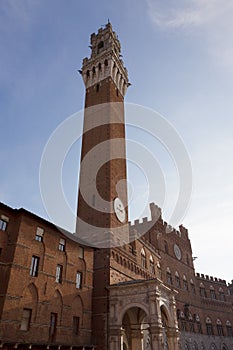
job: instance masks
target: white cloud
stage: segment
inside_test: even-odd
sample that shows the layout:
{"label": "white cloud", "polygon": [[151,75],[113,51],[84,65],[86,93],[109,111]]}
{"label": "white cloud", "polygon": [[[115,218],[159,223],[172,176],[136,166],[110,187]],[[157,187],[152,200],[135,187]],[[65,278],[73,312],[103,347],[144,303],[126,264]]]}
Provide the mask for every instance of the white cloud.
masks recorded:
{"label": "white cloud", "polygon": [[157,25],[163,28],[176,28],[192,26],[200,26],[204,24],[212,21],[223,14],[228,10],[233,8],[233,3],[228,0],[211,0],[213,1],[205,0],[185,0],[171,1],[168,6],[165,7],[160,0],[147,0],[150,16],[153,22]]}
{"label": "white cloud", "polygon": [[178,31],[186,35],[191,35],[194,33],[200,33],[207,43],[206,49],[215,63],[224,66],[233,73],[233,43],[232,39],[233,23],[233,2],[230,0],[176,0],[178,1],[171,0],[168,4],[161,0],[147,0],[149,16],[156,27],[166,31]]}

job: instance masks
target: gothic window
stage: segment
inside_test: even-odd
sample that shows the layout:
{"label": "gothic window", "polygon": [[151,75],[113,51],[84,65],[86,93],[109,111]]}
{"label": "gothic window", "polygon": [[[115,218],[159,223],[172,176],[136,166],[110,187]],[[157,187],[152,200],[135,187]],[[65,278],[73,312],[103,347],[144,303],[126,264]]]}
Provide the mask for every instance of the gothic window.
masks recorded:
{"label": "gothic window", "polygon": [[80,246],[78,249],[78,255],[80,259],[84,259],[84,248]]}
{"label": "gothic window", "polygon": [[221,301],[225,301],[225,295],[223,290],[220,286],[219,291],[219,298]]}
{"label": "gothic window", "polygon": [[44,230],[42,228],[38,227],[37,227],[35,239],[36,240],[39,242],[42,242],[43,240]]}
{"label": "gothic window", "polygon": [[171,272],[168,266],[166,273],[166,277],[167,281],[168,284],[172,285],[172,277]]}
{"label": "gothic window", "polygon": [[194,321],[193,323],[191,312],[189,315],[189,330],[190,332],[194,332]]}
{"label": "gothic window", "polygon": [[78,335],[79,333],[80,318],[76,316],[73,316],[73,334]]}
{"label": "gothic window", "polygon": [[197,333],[202,334],[202,329],[201,322],[200,318],[198,314],[197,314],[195,315],[194,316],[194,320],[196,321],[197,329]]}
{"label": "gothic window", "polygon": [[206,327],[207,335],[214,335],[213,330],[213,328],[211,320],[208,316],[206,319]]}
{"label": "gothic window", "polygon": [[161,267],[159,262],[157,262],[157,268],[158,276],[161,280],[162,277],[162,274]]}
{"label": "gothic window", "polygon": [[100,41],[97,47],[97,54],[98,54],[103,50],[104,46],[104,42],[102,41]]}
{"label": "gothic window", "polygon": [[233,337],[233,332],[232,327],[230,321],[227,321],[226,324],[227,336],[229,337]]}
{"label": "gothic window", "polygon": [[91,76],[90,75],[90,71],[88,69],[86,73],[87,77]]}
{"label": "gothic window", "polygon": [[167,241],[164,241],[164,249],[165,253],[168,253],[168,246]]}
{"label": "gothic window", "polygon": [[105,66],[108,66],[108,60],[106,58],[104,62]]}
{"label": "gothic window", "polygon": [[206,293],[205,288],[203,284],[204,283],[200,283],[200,296],[202,297],[206,297]]}
{"label": "gothic window", "polygon": [[24,331],[28,331],[30,327],[31,318],[32,310],[33,309],[25,308],[24,307],[23,312],[21,322],[20,330]]}
{"label": "gothic window", "polygon": [[141,252],[141,264],[143,268],[146,268],[146,254],[144,249],[142,247]]}
{"label": "gothic window", "polygon": [[155,274],[154,260],[153,259],[152,255],[150,255],[150,273]]}
{"label": "gothic window", "polygon": [[76,275],[76,287],[77,289],[81,289],[82,285],[82,273],[81,272],[77,272]]}
{"label": "gothic window", "polygon": [[187,327],[186,322],[184,319],[181,319],[181,331],[187,331]]}
{"label": "gothic window", "polygon": [[195,315],[195,319],[197,326],[197,333],[202,334],[202,327],[199,316],[198,314]]}
{"label": "gothic window", "polygon": [[179,312],[180,326],[182,331],[187,331],[187,327],[184,313],[183,311],[179,310]]}
{"label": "gothic window", "polygon": [[175,277],[175,285],[178,289],[179,288],[181,287],[179,274],[176,270]]}
{"label": "gothic window", "polygon": [[61,265],[57,265],[56,272],[56,282],[58,283],[62,283],[62,278],[63,266]]}
{"label": "gothic window", "polygon": [[191,278],[190,283],[190,287],[193,294],[196,294],[195,286],[193,281]]}
{"label": "gothic window", "polygon": [[30,271],[30,275],[33,277],[37,277],[38,276],[39,264],[40,258],[37,256],[32,256],[31,263]]}
{"label": "gothic window", "polygon": [[221,322],[218,318],[216,324],[217,322],[217,331],[219,336],[223,336],[224,335],[223,331],[223,327]]}
{"label": "gothic window", "polygon": [[100,70],[101,72],[102,67],[100,62],[98,65],[99,72]]}
{"label": "gothic window", "polygon": [[210,286],[210,296],[212,300],[215,299],[216,299],[216,294],[213,286]]}
{"label": "gothic window", "polygon": [[202,334],[202,327],[201,323],[197,323],[197,332],[200,334]]}
{"label": "gothic window", "polygon": [[59,243],[58,250],[64,252],[65,250],[65,239],[60,239]]}
{"label": "gothic window", "polygon": [[6,220],[0,219],[0,230],[5,231],[6,231],[8,223]]}
{"label": "gothic window", "polygon": [[57,319],[57,313],[51,313],[50,316],[50,323],[49,334],[51,338],[51,340],[54,340],[55,335],[56,335]]}
{"label": "gothic window", "polygon": [[188,291],[188,284],[187,279],[185,275],[183,275],[183,282],[184,290]]}

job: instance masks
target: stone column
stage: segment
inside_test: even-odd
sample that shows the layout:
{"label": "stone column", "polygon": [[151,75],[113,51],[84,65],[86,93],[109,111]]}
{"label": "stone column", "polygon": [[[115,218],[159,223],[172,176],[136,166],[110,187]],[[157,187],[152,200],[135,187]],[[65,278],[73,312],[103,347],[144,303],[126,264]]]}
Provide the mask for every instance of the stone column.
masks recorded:
{"label": "stone column", "polygon": [[167,331],[167,335],[169,347],[170,350],[178,350],[180,349],[179,344],[179,333],[177,329],[175,328],[169,328]]}
{"label": "stone column", "polygon": [[135,330],[131,330],[131,336],[132,350],[143,350],[143,331],[142,333],[141,329],[133,329]]}
{"label": "stone column", "polygon": [[109,341],[109,350],[122,350],[121,343],[122,333],[121,326],[114,326],[114,328],[112,327],[110,328]]}
{"label": "stone column", "polygon": [[151,350],[162,350],[163,348],[162,342],[162,338],[161,327],[160,328],[159,324],[155,324],[150,326],[151,344]]}

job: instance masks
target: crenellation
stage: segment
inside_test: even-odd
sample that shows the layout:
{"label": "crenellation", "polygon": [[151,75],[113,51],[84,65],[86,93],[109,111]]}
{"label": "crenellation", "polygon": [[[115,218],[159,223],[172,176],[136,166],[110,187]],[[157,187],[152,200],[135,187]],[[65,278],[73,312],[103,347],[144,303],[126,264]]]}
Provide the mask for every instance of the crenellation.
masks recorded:
{"label": "crenellation", "polygon": [[93,33],[91,36],[91,58],[84,58],[81,72],[83,79],[86,89],[92,86],[109,77],[111,77],[122,96],[125,96],[125,94],[129,85],[127,68],[126,70],[122,59],[120,43],[116,35],[112,30],[111,24],[108,24],[98,32],[98,34]]}
{"label": "crenellation", "polygon": [[215,282],[219,284],[223,284],[225,285],[227,284],[226,280],[221,279],[216,277],[211,276],[202,274],[201,272],[201,274],[197,272],[196,271],[195,276],[199,279],[200,279],[204,280],[208,282]]}

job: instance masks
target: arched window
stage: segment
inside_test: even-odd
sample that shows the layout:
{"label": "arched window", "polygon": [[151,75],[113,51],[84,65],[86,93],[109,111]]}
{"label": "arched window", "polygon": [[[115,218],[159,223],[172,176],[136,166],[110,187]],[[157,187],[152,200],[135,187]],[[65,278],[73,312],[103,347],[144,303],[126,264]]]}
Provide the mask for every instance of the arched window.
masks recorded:
{"label": "arched window", "polygon": [[183,275],[183,282],[184,288],[187,292],[188,290],[188,284],[187,279],[185,275]]}
{"label": "arched window", "polygon": [[161,268],[159,261],[157,263],[157,268],[158,276],[161,280],[162,277],[162,273]]}
{"label": "arched window", "polygon": [[141,251],[141,264],[143,268],[146,268],[146,254],[144,248],[142,248]]}
{"label": "arched window", "polygon": [[96,71],[95,67],[94,65],[92,69],[93,75],[94,75]]}
{"label": "arched window", "polygon": [[99,53],[103,50],[104,46],[104,42],[102,41],[100,41],[97,47],[97,55]]}
{"label": "arched window", "polygon": [[105,59],[104,64],[106,66],[108,66],[108,61],[109,60]]}
{"label": "arched window", "polygon": [[222,322],[221,323],[220,319],[217,319],[216,325],[217,323],[217,331],[219,336],[224,336]]}
{"label": "arched window", "polygon": [[100,71],[102,70],[102,66],[100,62],[98,65],[99,72]]}
{"label": "arched window", "polygon": [[164,241],[164,249],[165,253],[168,253],[168,246],[167,241]]}
{"label": "arched window", "polygon": [[149,258],[150,262],[150,271],[152,274],[156,274],[155,273],[154,261],[152,255],[150,255],[150,260]]}
{"label": "arched window", "polygon": [[190,283],[190,285],[192,293],[195,294],[196,294],[195,286],[193,281],[191,278]]}
{"label": "arched window", "polygon": [[172,277],[171,272],[168,266],[166,273],[166,277],[167,281],[168,284],[172,285]]}
{"label": "arched window", "polygon": [[211,300],[216,299],[216,294],[213,286],[211,284],[210,289],[210,298],[213,299]]}
{"label": "arched window", "polygon": [[206,327],[207,335],[214,335],[213,330],[213,328],[211,320],[208,316],[206,319]]}
{"label": "arched window", "polygon": [[195,319],[197,327],[197,333],[202,334],[202,326],[200,320],[200,318],[198,314],[196,314],[195,317]]}
{"label": "arched window", "polygon": [[200,283],[200,296],[202,297],[206,297],[206,293],[205,288],[203,284],[204,283]]}
{"label": "arched window", "polygon": [[190,311],[188,314],[189,328],[189,330],[190,332],[194,332],[194,320]]}
{"label": "arched window", "polygon": [[175,285],[177,288],[181,288],[180,279],[179,274],[176,270],[175,275]]}
{"label": "arched window", "polygon": [[182,331],[187,331],[187,326],[184,313],[183,311],[179,310],[179,314],[177,315],[179,315],[180,329]]}
{"label": "arched window", "polygon": [[232,326],[229,320],[227,320],[226,323],[227,336],[229,337],[233,337],[233,333]]}
{"label": "arched window", "polygon": [[219,298],[221,301],[225,301],[225,294],[222,288],[220,286],[219,291]]}

